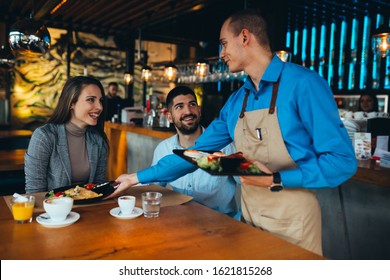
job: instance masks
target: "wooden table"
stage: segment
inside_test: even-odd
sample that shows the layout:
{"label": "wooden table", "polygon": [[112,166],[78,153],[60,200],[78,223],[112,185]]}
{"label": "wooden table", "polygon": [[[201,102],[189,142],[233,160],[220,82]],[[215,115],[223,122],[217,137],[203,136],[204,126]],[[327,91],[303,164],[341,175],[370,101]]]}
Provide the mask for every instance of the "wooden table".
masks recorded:
{"label": "wooden table", "polygon": [[17,259],[59,259],[63,260],[74,259],[117,259],[128,260],[132,259],[145,260],[151,259],[168,260],[197,260],[262,259],[324,259],[322,257],[227,216],[219,213],[192,201],[181,205],[162,207],[159,218],[146,218],[142,216],[134,219],[126,220],[116,219],[109,214],[110,209],[117,206],[116,200],[108,202],[72,209],[82,216],[75,224],[61,228],[46,228],[34,221],[29,224],[14,224],[11,213],[4,200],[0,197],[0,255],[2,260]]}
{"label": "wooden table", "polygon": [[16,150],[0,150],[0,172],[3,171],[20,171],[24,169],[24,155],[26,151],[25,149],[18,149]]}

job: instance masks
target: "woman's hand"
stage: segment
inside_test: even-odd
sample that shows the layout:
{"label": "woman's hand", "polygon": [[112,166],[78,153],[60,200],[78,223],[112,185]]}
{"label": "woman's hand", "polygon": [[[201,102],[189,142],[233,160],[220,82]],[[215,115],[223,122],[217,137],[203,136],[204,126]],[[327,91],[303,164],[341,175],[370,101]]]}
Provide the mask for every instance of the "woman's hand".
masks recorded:
{"label": "woman's hand", "polygon": [[[273,180],[273,176],[240,176],[241,183],[245,185],[249,185],[267,188],[272,184]],[[263,163],[256,161],[254,163],[258,166],[261,171],[265,173],[272,174],[272,170],[271,172]]]}
{"label": "woman's hand", "polygon": [[118,177],[115,181],[115,183],[119,183],[118,184],[114,192],[105,198],[106,199],[108,199],[120,196],[124,194],[126,190],[135,185],[139,183],[136,173],[131,173],[133,174],[123,174]]}

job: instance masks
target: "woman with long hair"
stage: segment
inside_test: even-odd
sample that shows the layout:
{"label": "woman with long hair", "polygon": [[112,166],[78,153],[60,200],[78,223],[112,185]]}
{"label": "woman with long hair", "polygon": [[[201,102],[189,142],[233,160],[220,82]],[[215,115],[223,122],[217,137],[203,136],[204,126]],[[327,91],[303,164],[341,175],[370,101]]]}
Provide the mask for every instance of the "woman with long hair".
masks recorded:
{"label": "woman with long hair", "polygon": [[367,113],[372,112],[378,112],[378,100],[376,95],[375,94],[371,94],[367,93],[366,94],[362,94],[359,99],[358,110],[358,111],[362,111]]}
{"label": "woman with long hair", "polygon": [[106,164],[108,149],[108,141],[104,131],[105,98],[104,89],[100,81],[90,77],[76,76],[67,81],[62,91],[56,108],[46,124],[36,129],[31,138],[25,158],[26,193],[45,191],[72,184],[99,183],[105,182]]}

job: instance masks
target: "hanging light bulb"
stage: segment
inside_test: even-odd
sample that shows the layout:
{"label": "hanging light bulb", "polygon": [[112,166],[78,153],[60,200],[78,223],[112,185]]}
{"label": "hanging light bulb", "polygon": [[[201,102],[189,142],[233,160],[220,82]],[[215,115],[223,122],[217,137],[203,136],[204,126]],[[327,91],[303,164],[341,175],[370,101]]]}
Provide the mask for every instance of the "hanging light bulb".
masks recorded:
{"label": "hanging light bulb", "polygon": [[165,65],[164,70],[164,77],[169,81],[175,81],[177,76],[178,70],[177,68],[172,61],[172,44],[171,45],[169,49],[170,53],[170,58],[171,62]]}
{"label": "hanging light bulb", "polygon": [[291,59],[292,53],[288,51],[282,50],[280,50],[273,53],[278,56],[282,61],[287,62],[291,62]]}
{"label": "hanging light bulb", "polygon": [[165,65],[164,72],[164,77],[169,81],[175,81],[177,76],[178,70],[176,66],[172,63],[167,63],[169,64]]}
{"label": "hanging light bulb", "polygon": [[209,73],[209,65],[205,60],[202,60],[198,61],[195,67],[195,75],[198,77],[202,78],[206,77]]}
{"label": "hanging light bulb", "polygon": [[372,35],[372,38],[373,50],[375,54],[380,53],[382,58],[386,57],[389,53],[390,49],[390,29],[385,27],[382,27],[377,30],[375,34]]}
{"label": "hanging light bulb", "polygon": [[124,80],[126,85],[130,85],[134,80],[134,78],[132,74],[128,72],[125,72],[124,76]]}
{"label": "hanging light bulb", "polygon": [[150,81],[152,76],[152,71],[151,67],[147,66],[144,66],[142,69],[141,79],[146,82]]}
{"label": "hanging light bulb", "polygon": [[9,33],[9,45],[13,52],[30,57],[37,57],[47,53],[50,48],[51,43],[50,34],[45,26],[41,26],[34,20],[32,18],[19,21],[12,26]]}

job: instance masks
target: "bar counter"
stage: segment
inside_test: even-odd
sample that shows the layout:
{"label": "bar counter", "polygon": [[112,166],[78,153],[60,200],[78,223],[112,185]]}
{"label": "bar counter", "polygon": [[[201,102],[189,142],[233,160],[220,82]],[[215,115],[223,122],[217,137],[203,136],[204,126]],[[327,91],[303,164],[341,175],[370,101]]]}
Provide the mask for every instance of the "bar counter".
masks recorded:
{"label": "bar counter", "polygon": [[352,178],[354,180],[369,184],[373,184],[381,186],[390,188],[390,168],[382,167],[376,160],[370,159],[372,160],[358,160],[358,170]]}

